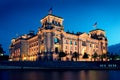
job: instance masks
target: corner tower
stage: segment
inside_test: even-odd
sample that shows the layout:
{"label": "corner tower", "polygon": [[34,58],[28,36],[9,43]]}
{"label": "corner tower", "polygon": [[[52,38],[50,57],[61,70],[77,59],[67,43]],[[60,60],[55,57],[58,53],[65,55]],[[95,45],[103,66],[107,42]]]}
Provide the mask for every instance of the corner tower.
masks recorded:
{"label": "corner tower", "polygon": [[105,32],[104,30],[100,29],[97,29],[90,31],[90,34],[91,38],[101,40],[105,40],[106,39]]}
{"label": "corner tower", "polygon": [[40,29],[39,27],[38,34],[38,35],[42,37],[44,39],[42,41],[44,42],[39,46],[43,46],[45,48],[41,49],[43,48],[40,48],[40,52],[47,52],[45,53],[51,55],[51,53],[55,52],[53,51],[59,52],[61,49],[61,44],[62,42],[61,35],[64,30],[63,23],[63,18],[58,16],[53,15],[51,11],[50,11],[48,15],[41,19],[40,21],[42,25]]}
{"label": "corner tower", "polygon": [[105,34],[105,31],[101,29],[96,29],[91,31],[90,32],[90,38],[97,40],[98,40],[99,44],[98,42],[99,46],[99,54],[103,54],[107,53],[107,48],[108,42],[107,38]]}
{"label": "corner tower", "polygon": [[41,19],[42,29],[55,29],[59,31],[64,30],[63,23],[63,18],[61,17],[56,16],[52,14],[48,14],[48,15]]}

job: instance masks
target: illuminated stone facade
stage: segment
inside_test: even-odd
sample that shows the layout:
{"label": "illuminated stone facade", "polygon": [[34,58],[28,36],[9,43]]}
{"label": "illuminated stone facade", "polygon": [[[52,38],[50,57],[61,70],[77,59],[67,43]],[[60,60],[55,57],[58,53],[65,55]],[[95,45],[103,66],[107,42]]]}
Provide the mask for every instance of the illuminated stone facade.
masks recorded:
{"label": "illuminated stone facade", "polygon": [[[98,29],[93,30],[88,33],[83,33],[79,32],[75,33],[65,32],[64,29],[63,22],[63,18],[50,14],[49,14],[41,20],[42,25],[41,28],[38,28],[38,32],[36,34],[32,31],[29,32],[31,33],[15,38],[17,39],[12,39],[10,47],[10,60],[15,61],[28,61],[45,60],[50,60],[54,61],[55,60],[59,60],[59,54],[60,52],[64,52],[66,55],[66,56],[61,58],[62,61],[70,60],[68,61],[74,60],[74,61],[76,60],[72,57],[74,52],[77,52],[79,55],[77,61],[93,61],[93,57],[92,57],[94,53],[98,53],[96,54],[99,55],[106,54],[107,52],[107,37],[106,39],[104,30]],[[88,54],[88,58],[86,58],[84,59],[83,57],[86,52]],[[100,60],[97,56],[97,61]]]}

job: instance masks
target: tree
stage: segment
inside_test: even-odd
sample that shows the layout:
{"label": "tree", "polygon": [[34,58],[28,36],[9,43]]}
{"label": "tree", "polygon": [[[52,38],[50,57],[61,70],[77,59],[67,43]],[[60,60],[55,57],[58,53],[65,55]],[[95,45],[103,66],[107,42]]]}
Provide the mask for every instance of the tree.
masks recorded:
{"label": "tree", "polygon": [[1,43],[0,46],[0,56],[4,56],[2,55],[6,52],[3,50]]}
{"label": "tree", "polygon": [[107,60],[110,59],[110,52],[107,52],[106,54]]}
{"label": "tree", "polygon": [[103,54],[101,55],[100,56],[101,60],[103,61],[104,58],[107,58],[107,54]]}
{"label": "tree", "polygon": [[114,59],[114,56],[112,52],[109,56],[109,59],[112,60]]}
{"label": "tree", "polygon": [[84,53],[83,58],[85,59],[90,58],[87,56],[90,56],[86,53]]}
{"label": "tree", "polygon": [[38,55],[38,61],[42,60],[41,59],[41,54],[43,54],[39,52],[37,53]]}
{"label": "tree", "polygon": [[116,54],[112,53],[109,55],[109,59],[112,60],[119,60],[120,59],[120,55],[119,55],[115,53]]}
{"label": "tree", "polygon": [[60,61],[61,59],[61,58],[66,56],[67,55],[63,52],[60,52],[59,55]]}
{"label": "tree", "polygon": [[74,52],[72,56],[72,58],[75,58],[76,60],[76,62],[79,57],[79,53],[75,52]]}
{"label": "tree", "polygon": [[113,60],[119,60],[120,59],[120,55],[116,54],[113,55]]}
{"label": "tree", "polygon": [[0,46],[0,61],[8,61],[9,56],[8,55],[4,55],[5,51],[3,49],[1,43]]}
{"label": "tree", "polygon": [[96,59],[98,56],[99,55],[95,52],[92,56],[92,59],[93,57],[95,62],[96,60]]}

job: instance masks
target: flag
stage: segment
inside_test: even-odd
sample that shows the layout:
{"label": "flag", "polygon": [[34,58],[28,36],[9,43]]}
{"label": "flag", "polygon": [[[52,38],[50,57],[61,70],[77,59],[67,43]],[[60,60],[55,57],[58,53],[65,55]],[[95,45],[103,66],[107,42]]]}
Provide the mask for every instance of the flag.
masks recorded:
{"label": "flag", "polygon": [[52,8],[49,9],[49,14],[52,14]]}
{"label": "flag", "polygon": [[97,22],[95,22],[93,26],[96,28],[97,24]]}

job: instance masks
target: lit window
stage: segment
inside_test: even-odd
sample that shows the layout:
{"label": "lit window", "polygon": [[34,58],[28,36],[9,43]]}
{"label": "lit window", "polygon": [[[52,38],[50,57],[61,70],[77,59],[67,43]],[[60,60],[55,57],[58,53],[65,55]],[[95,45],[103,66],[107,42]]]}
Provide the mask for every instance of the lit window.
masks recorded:
{"label": "lit window", "polygon": [[52,21],[53,25],[55,22],[53,19]]}
{"label": "lit window", "polygon": [[96,48],[98,48],[98,45],[96,45]]}
{"label": "lit window", "polygon": [[70,51],[71,56],[72,55],[72,51]]}
{"label": "lit window", "polygon": [[70,41],[71,46],[72,45],[72,41]]}
{"label": "lit window", "polygon": [[90,46],[91,47],[92,47],[91,43]]}
{"label": "lit window", "polygon": [[72,50],[72,45],[70,49]]}
{"label": "lit window", "polygon": [[67,45],[66,48],[67,50]]}
{"label": "lit window", "polygon": [[36,42],[36,47],[38,44],[38,42]]}
{"label": "lit window", "polygon": [[93,48],[95,48],[95,45],[93,43]]}
{"label": "lit window", "polygon": [[66,40],[66,44],[68,44],[68,40]]}
{"label": "lit window", "polygon": [[67,51],[64,52],[67,54]]}
{"label": "lit window", "polygon": [[105,46],[107,46],[107,43],[105,43]]}
{"label": "lit window", "polygon": [[58,38],[54,38],[54,42],[57,43],[59,42]]}
{"label": "lit window", "polygon": [[77,50],[77,47],[75,47],[75,50]]}
{"label": "lit window", "polygon": [[104,45],[103,48],[104,49],[106,49]]}
{"label": "lit window", "polygon": [[35,42],[33,45],[34,46],[36,46]]}
{"label": "lit window", "polygon": [[84,40],[82,43],[82,46],[86,46],[86,42]]}
{"label": "lit window", "polygon": [[75,40],[74,45],[77,45],[77,42]]}

